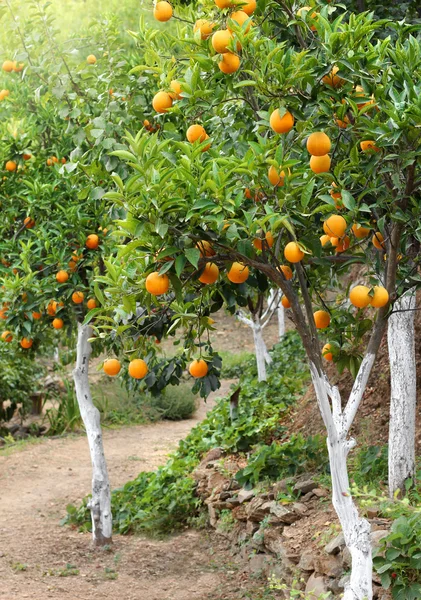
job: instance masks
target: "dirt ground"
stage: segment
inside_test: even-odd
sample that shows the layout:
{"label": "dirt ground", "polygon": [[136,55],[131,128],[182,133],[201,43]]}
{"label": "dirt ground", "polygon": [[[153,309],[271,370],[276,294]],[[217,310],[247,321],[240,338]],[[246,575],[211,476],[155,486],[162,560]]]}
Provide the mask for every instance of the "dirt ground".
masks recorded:
{"label": "dirt ground", "polygon": [[[58,525],[68,503],[76,503],[89,491],[91,474],[87,441],[84,436],[41,441],[35,445],[29,445],[8,455],[0,455],[0,600],[41,599],[45,598],[77,600],[122,598],[128,600],[232,600],[244,597],[240,592],[247,578],[220,539],[207,533],[187,530],[180,535],[163,540],[152,540],[134,536],[116,536],[112,550],[92,550],[89,535]],[[105,431],[104,440],[112,487],[117,487],[144,470],[151,470],[164,462],[167,455],[214,404],[215,399],[228,391],[231,382],[224,381],[222,389],[200,406],[194,418],[179,422],[160,422],[155,424]]]}

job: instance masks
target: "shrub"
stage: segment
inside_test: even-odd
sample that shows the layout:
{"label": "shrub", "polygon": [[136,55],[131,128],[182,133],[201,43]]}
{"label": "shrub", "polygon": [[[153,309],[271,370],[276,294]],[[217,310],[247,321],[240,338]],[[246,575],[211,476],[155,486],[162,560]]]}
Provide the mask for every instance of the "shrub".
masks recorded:
{"label": "shrub", "polygon": [[[157,418],[172,420],[181,420],[190,418],[196,410],[197,406],[196,396],[191,392],[191,386],[181,384],[180,386],[165,389],[157,396],[150,395],[145,402],[148,416],[152,416],[155,412]],[[152,414],[148,415],[150,411]]]}

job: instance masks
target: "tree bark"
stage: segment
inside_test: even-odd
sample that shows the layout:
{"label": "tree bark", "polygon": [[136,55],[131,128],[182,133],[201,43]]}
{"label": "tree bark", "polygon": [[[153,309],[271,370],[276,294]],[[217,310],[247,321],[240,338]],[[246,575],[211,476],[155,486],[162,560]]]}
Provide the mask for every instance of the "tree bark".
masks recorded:
{"label": "tree bark", "polygon": [[389,318],[388,325],[388,344],[390,368],[391,392],[390,404],[388,476],[389,493],[392,498],[397,490],[404,491],[404,482],[409,478],[413,478],[415,473],[415,428],[417,391],[416,386],[415,334],[414,315],[415,299],[415,291],[410,290],[394,303],[394,311]]}
{"label": "tree bark", "polygon": [[266,364],[271,362],[271,359],[264,341],[260,319],[257,315],[252,315],[252,327],[255,350],[257,367],[258,374],[258,378],[259,382],[267,380]]}
{"label": "tree bark", "polygon": [[83,325],[78,323],[78,332],[76,366],[73,372],[77,399],[84,424],[88,440],[92,465],[92,497],[88,504],[91,513],[93,542],[96,547],[112,543],[112,519],[110,486],[108,472],[104,454],[99,410],[93,404],[89,383],[89,360],[92,349],[88,339],[92,333],[89,325]]}
{"label": "tree bark", "polygon": [[278,327],[279,338],[281,341],[285,334],[285,310],[283,305],[279,302],[277,309]]}

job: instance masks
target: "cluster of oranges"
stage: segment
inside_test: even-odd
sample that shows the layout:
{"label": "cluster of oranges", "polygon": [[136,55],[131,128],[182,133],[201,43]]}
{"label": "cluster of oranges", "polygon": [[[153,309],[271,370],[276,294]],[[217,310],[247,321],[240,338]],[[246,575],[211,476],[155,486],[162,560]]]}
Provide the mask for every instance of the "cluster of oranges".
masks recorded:
{"label": "cluster of oranges", "polygon": [[19,63],[16,61],[9,60],[5,60],[2,65],[2,70],[8,73],[15,72],[20,72],[22,71],[24,67],[24,63]]}
{"label": "cluster of oranges", "polygon": [[65,164],[68,161],[64,157],[60,159],[55,156],[51,156],[53,157],[49,157],[46,161],[47,166],[52,166],[59,163]]}
{"label": "cluster of oranges", "polygon": [[[27,349],[31,348],[33,344],[33,340],[25,337],[20,340],[20,345],[23,349]],[[3,341],[7,343],[11,343],[13,340],[13,336],[12,332],[8,331],[4,331],[0,336]]]}
{"label": "cluster of oranges", "polygon": [[160,125],[159,124],[153,125],[149,122],[150,121],[146,119],[143,121],[143,125],[148,132],[153,133],[154,133],[160,129]]}
{"label": "cluster of oranges", "polygon": [[[147,363],[142,359],[135,359],[129,362],[128,371],[129,376],[135,379],[142,379],[147,375],[149,371]],[[206,376],[208,372],[208,365],[202,358],[192,361],[189,367],[189,372],[193,378],[201,378]],[[121,370],[121,362],[117,359],[106,359],[103,364],[103,369],[106,374],[112,377],[117,376]]]}

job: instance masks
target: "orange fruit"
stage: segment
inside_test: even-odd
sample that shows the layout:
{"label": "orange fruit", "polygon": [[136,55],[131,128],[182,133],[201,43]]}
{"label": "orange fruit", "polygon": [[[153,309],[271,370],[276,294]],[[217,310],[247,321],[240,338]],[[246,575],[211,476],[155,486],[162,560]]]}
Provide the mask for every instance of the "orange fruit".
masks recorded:
{"label": "orange fruit", "polygon": [[152,105],[155,111],[159,113],[166,113],[168,109],[172,106],[173,102],[172,98],[169,93],[163,91],[159,91],[153,98]]}
{"label": "orange fruit", "polygon": [[58,304],[57,302],[52,300],[53,301],[50,301],[47,307],[47,312],[49,316],[55,316],[57,310]]}
{"label": "orange fruit", "polygon": [[294,118],[292,114],[287,110],[281,118],[280,114],[279,109],[277,109],[271,113],[270,118],[270,126],[275,132],[280,134],[287,133],[293,128],[294,124]]}
{"label": "orange fruit", "polygon": [[368,236],[370,232],[370,228],[364,227],[356,223],[355,222],[352,226],[352,231],[357,239],[362,239]]}
{"label": "orange fruit", "polygon": [[218,64],[219,69],[225,74],[231,74],[235,72],[239,69],[241,62],[239,56],[230,52],[222,53],[222,60]]}
{"label": "orange fruit", "polygon": [[228,279],[232,282],[238,284],[244,283],[248,279],[249,275],[249,268],[243,264],[238,262],[234,262],[231,267],[227,275]]}
{"label": "orange fruit", "polygon": [[4,89],[0,91],[0,101],[4,100],[4,99],[10,95],[10,91],[6,89]]}
{"label": "orange fruit", "polygon": [[349,299],[352,305],[358,308],[364,308],[369,305],[371,301],[371,297],[369,295],[369,291],[370,291],[368,287],[363,285],[357,285],[351,290],[349,295]]}
{"label": "orange fruit", "polygon": [[68,266],[71,272],[76,272],[77,268],[77,265],[75,261],[72,260],[68,262]]}
{"label": "orange fruit", "polygon": [[22,71],[24,67],[24,63],[18,63],[15,60],[13,70],[15,72],[20,72]]}
{"label": "orange fruit", "polygon": [[232,4],[231,0],[215,0],[215,2],[216,6],[222,10],[223,9],[230,7]]}
{"label": "orange fruit", "polygon": [[130,376],[136,379],[143,379],[147,375],[148,371],[148,367],[146,363],[143,359],[134,359],[129,363],[128,372]]}
{"label": "orange fruit", "polygon": [[210,242],[209,242],[205,240],[201,240],[196,244],[196,248],[199,249],[200,253],[202,257],[208,257],[213,256],[216,254]]}
{"label": "orange fruit", "polygon": [[11,160],[10,160],[6,162],[5,167],[8,172],[12,172],[16,171],[17,167],[17,163],[15,161]]}
{"label": "orange fruit", "polygon": [[[229,18],[233,20],[235,23],[241,27],[243,27],[244,23],[250,18],[248,14],[242,10],[238,10],[230,14]],[[245,30],[246,34],[250,29],[252,24],[250,20]],[[228,24],[228,28],[231,32],[233,30],[231,29]]]}
{"label": "orange fruit", "polygon": [[35,311],[33,312],[32,313],[32,317],[34,320],[38,320],[41,319],[42,315],[40,312]]}
{"label": "orange fruit", "polygon": [[212,35],[213,29],[215,28],[215,24],[205,19],[200,19],[196,21],[196,22],[193,29],[194,31],[195,32],[199,30],[201,35],[201,39],[204,40],[208,38]]}
{"label": "orange fruit", "polygon": [[344,129],[346,129],[348,126],[350,122],[349,118],[345,115],[342,120],[338,118],[337,117],[335,113],[335,121],[339,128]]}
{"label": "orange fruit", "polygon": [[341,191],[335,191],[335,188],[338,188],[338,185],[334,182],[332,182],[332,189],[330,190],[330,194],[333,199],[341,199],[342,197],[342,195]]}
{"label": "orange fruit", "polygon": [[328,154],[321,156],[311,156],[310,163],[310,167],[312,171],[316,174],[327,172],[330,170],[331,160],[330,156]]}
{"label": "orange fruit", "polygon": [[291,306],[290,302],[286,296],[284,294],[281,299],[281,303],[284,308],[290,308]]}
{"label": "orange fruit", "polygon": [[320,240],[322,247],[326,246],[327,243],[331,241],[331,237],[329,235],[325,234],[320,237]]}
{"label": "orange fruit", "polygon": [[339,67],[335,65],[332,69],[330,73],[322,78],[322,81],[324,84],[334,88],[338,88],[342,86],[344,84],[344,80],[340,77],[337,74],[339,70]]}
{"label": "orange fruit", "polygon": [[315,132],[310,134],[307,140],[306,146],[309,153],[313,156],[321,157],[322,156],[328,154],[331,148],[331,141],[329,137],[323,132]]}
{"label": "orange fruit", "polygon": [[64,324],[64,321],[60,318],[55,318],[52,323],[53,327],[54,328],[58,330],[59,329],[63,328]]}
{"label": "orange fruit", "polygon": [[80,304],[83,302],[84,298],[84,293],[80,291],[74,291],[72,295],[72,301],[76,304]]}
{"label": "orange fruit", "polygon": [[25,349],[30,349],[33,344],[33,339],[23,338],[20,342],[21,347]]}
{"label": "orange fruit", "polygon": [[301,261],[304,257],[304,253],[299,246],[297,242],[292,241],[287,244],[284,249],[284,255],[287,260],[292,263],[297,263]]}
{"label": "orange fruit", "polygon": [[360,142],[361,151],[366,152],[378,152],[381,150],[375,145],[375,141],[371,140],[367,140]]}
{"label": "orange fruit", "polygon": [[29,216],[25,218],[23,223],[24,223],[25,228],[29,229],[34,227],[35,225],[35,221]]}
{"label": "orange fruit", "polygon": [[331,351],[331,344],[328,343],[324,345],[322,350],[322,354],[326,361],[333,361],[333,355]]}
{"label": "orange fruit", "polygon": [[91,298],[92,299],[88,299],[87,304],[87,308],[90,310],[97,308],[97,303],[95,299]]}
{"label": "orange fruit", "polygon": [[283,187],[285,182],[285,171],[278,172],[276,168],[274,166],[270,166],[269,170],[268,171],[268,178],[271,184],[276,187],[276,186]]}
{"label": "orange fruit", "polygon": [[212,284],[216,282],[219,276],[219,269],[217,265],[213,263],[206,263],[203,271],[199,278],[199,281],[204,284]]}
{"label": "orange fruit", "polygon": [[194,124],[189,127],[186,133],[187,140],[191,143],[195,143],[198,139],[201,142],[205,141],[206,137],[206,132],[202,125],[196,124]]}
{"label": "orange fruit", "polygon": [[103,365],[103,369],[106,374],[110,376],[116,376],[120,372],[121,366],[121,362],[116,359],[106,359]]}
{"label": "orange fruit", "polygon": [[370,300],[370,303],[373,307],[378,308],[384,307],[389,301],[389,293],[384,287],[375,285],[373,289],[374,293]]}
{"label": "orange fruit", "polygon": [[164,0],[160,0],[162,1],[157,2],[154,8],[153,14],[155,19],[161,22],[166,22],[171,18],[173,14],[173,10],[171,4]]}
{"label": "orange fruit", "polygon": [[2,69],[6,72],[12,72],[14,68],[14,62],[10,60],[5,60],[2,65]]}
{"label": "orange fruit", "polygon": [[208,371],[208,366],[206,362],[202,359],[198,359],[200,360],[195,360],[190,364],[189,368],[189,372],[192,377],[197,378],[201,378],[207,375]]}
{"label": "orange fruit", "polygon": [[62,164],[66,164],[67,162],[67,161],[65,157],[62,157],[60,161]]}
{"label": "orange fruit", "polygon": [[58,283],[63,283],[67,282],[69,278],[69,274],[64,270],[59,270],[56,275],[56,279]]}
{"label": "orange fruit", "polygon": [[382,234],[380,232],[376,232],[373,236],[372,238],[372,242],[376,249],[382,251],[386,250],[386,246],[384,242],[384,238]]}
{"label": "orange fruit", "polygon": [[323,310],[319,310],[313,313],[313,315],[315,324],[317,329],[324,329],[328,327],[330,323],[331,319],[329,313]]}
{"label": "orange fruit", "polygon": [[96,56],[92,54],[87,56],[86,60],[89,65],[92,65],[96,63],[97,61]]}
{"label": "orange fruit", "polygon": [[[271,248],[273,246],[274,240],[272,233],[269,231],[265,233],[265,237],[264,241],[261,237],[256,237],[253,241],[253,246],[258,250],[262,250],[264,244],[265,249]],[[260,231],[256,233],[259,235],[263,233]]]}
{"label": "orange fruit", "polygon": [[[371,95],[371,100],[358,103],[357,101],[357,108],[360,110],[366,106],[375,104],[375,99],[373,95]],[[361,85],[357,85],[355,88],[355,96],[358,97],[363,97],[367,95],[364,89]]]}
{"label": "orange fruit", "polygon": [[212,45],[214,49],[217,53],[223,54],[229,52],[228,46],[233,38],[231,32],[227,29],[223,30],[219,30],[215,32],[212,36]]}
{"label": "orange fruit", "polygon": [[[312,7],[308,6],[304,6],[299,9],[296,14],[297,18],[302,18],[303,20],[309,16],[310,16],[310,18],[315,20],[318,16],[317,12],[313,12],[311,14],[303,15],[304,10],[305,12],[306,10],[308,14],[312,9]],[[310,29],[313,31],[317,31],[315,25],[311,25]]]}
{"label": "orange fruit", "polygon": [[85,244],[88,249],[92,249],[93,250],[98,248],[99,244],[99,239],[98,235],[94,234],[90,234],[86,239]]}
{"label": "orange fruit", "polygon": [[182,91],[180,83],[176,80],[172,80],[170,83],[170,87],[172,91],[172,92],[168,93],[173,100],[177,100],[181,99],[181,93]]}
{"label": "orange fruit", "polygon": [[293,273],[290,267],[286,265],[280,265],[278,268],[278,270],[282,272],[286,280],[291,280],[293,276]]}
{"label": "orange fruit", "polygon": [[23,159],[26,161],[31,159],[32,157],[33,156],[29,153],[24,153],[23,155]]}
{"label": "orange fruit", "polygon": [[344,235],[347,227],[347,223],[343,216],[337,215],[332,215],[323,223],[323,229],[324,233],[328,235],[340,238]]}
{"label": "orange fruit", "polygon": [[143,122],[143,124],[146,129],[150,128],[151,124],[150,123],[146,118]]}
{"label": "orange fruit", "polygon": [[350,240],[349,236],[346,235],[339,240],[338,241],[338,245],[337,243],[335,252],[339,253],[343,252],[349,248],[350,244]]}
{"label": "orange fruit", "polygon": [[[205,152],[206,151],[211,147],[211,143],[208,144],[201,149],[201,152]],[[205,140],[209,139],[209,135],[207,134],[205,134]]]}
{"label": "orange fruit", "polygon": [[8,343],[9,343],[13,340],[13,336],[11,332],[9,331],[4,331],[1,336],[2,340],[3,340]]}
{"label": "orange fruit", "polygon": [[169,277],[165,274],[160,275],[159,272],[156,271],[149,274],[146,279],[145,284],[146,289],[151,295],[158,296],[167,293],[169,289]]}
{"label": "orange fruit", "polygon": [[52,166],[53,162],[51,158],[48,158],[46,162],[47,166]]}
{"label": "orange fruit", "polygon": [[256,0],[235,0],[235,4],[237,4],[241,10],[245,12],[247,15],[251,16],[255,10],[257,5]]}

